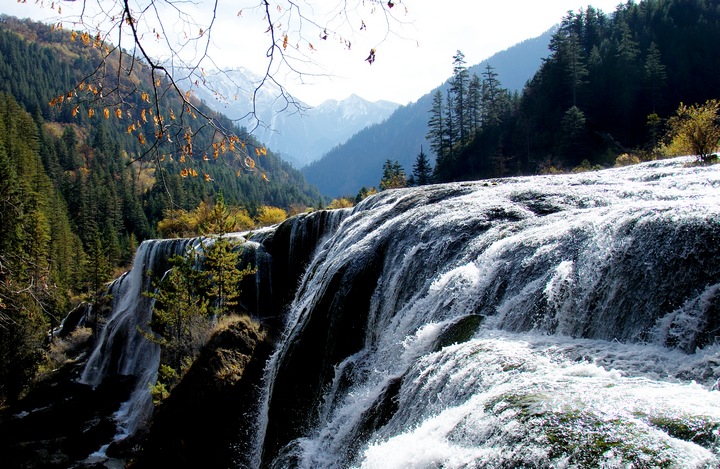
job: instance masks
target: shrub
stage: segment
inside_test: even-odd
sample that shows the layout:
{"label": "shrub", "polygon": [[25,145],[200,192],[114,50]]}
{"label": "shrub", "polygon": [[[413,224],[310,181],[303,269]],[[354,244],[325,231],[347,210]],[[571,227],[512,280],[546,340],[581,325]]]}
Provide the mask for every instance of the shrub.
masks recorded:
{"label": "shrub", "polygon": [[700,161],[705,163],[716,159],[715,151],[717,151],[720,138],[720,120],[717,115],[720,110],[720,102],[712,98],[702,105],[687,106],[681,103],[675,115],[668,121],[670,143],[667,149],[670,153],[679,154],[692,154],[697,156]]}
{"label": "shrub", "polygon": [[287,212],[281,208],[269,206],[262,206],[258,212],[256,219],[258,226],[269,226],[280,223],[287,218]]}
{"label": "shrub", "polygon": [[333,199],[327,208],[332,209],[349,208],[354,206],[356,202],[349,197],[340,197],[342,198]]}
{"label": "shrub", "polygon": [[614,167],[620,167],[638,164],[642,161],[640,159],[637,155],[628,153],[624,153],[616,157]]}

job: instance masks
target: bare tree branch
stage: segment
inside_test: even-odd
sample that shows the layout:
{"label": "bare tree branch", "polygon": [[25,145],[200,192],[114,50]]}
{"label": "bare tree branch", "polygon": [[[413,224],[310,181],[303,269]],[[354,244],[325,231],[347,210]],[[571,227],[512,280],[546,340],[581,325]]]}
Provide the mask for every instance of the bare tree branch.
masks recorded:
{"label": "bare tree branch", "polygon": [[[121,106],[130,107],[129,95],[141,92],[124,78],[131,76],[139,61],[149,68],[152,84],[150,104],[156,126],[154,139],[138,133],[138,138],[146,150],[130,162],[153,158],[158,164],[162,159],[160,148],[169,142],[184,145],[183,154],[193,155],[192,136],[203,128],[210,128],[226,149],[240,142],[232,130],[224,126],[192,97],[193,89],[203,87],[220,96],[220,91],[207,78],[207,68],[220,69],[212,56],[213,36],[220,15],[230,6],[244,3],[236,0],[56,0],[58,12],[62,4],[77,4],[81,7],[77,15],[64,17],[62,21],[83,32],[83,41],[91,40],[94,46],[104,45],[105,51],[93,75],[88,77],[73,91],[81,103],[95,105],[102,99],[106,105],[115,106],[119,118]],[[275,92],[276,112],[304,112],[303,105],[293,97],[278,76],[288,74],[303,82],[308,78],[327,75],[313,70],[319,43],[335,42],[348,51],[352,49],[356,35],[363,34],[370,23],[385,30],[380,42],[372,45],[372,54],[393,32],[394,26],[403,22],[396,13],[406,11],[401,1],[361,0],[337,0],[329,12],[322,11],[323,0],[249,0],[237,11],[239,19],[246,12],[263,15],[266,63],[263,74],[252,90],[251,108],[235,123],[251,123],[250,132],[266,124],[261,120],[258,99],[261,90],[269,87]],[[180,98],[183,105],[179,115],[172,118],[175,122],[170,125],[165,99],[171,94]],[[99,82],[100,91],[93,87],[91,99],[79,97],[91,79]],[[241,151],[239,159],[254,165],[247,151]],[[131,52],[123,55],[123,44],[129,39]],[[116,46],[110,46],[109,36],[117,33]],[[109,73],[114,73],[113,84],[108,81]],[[131,124],[127,131],[136,131]]]}

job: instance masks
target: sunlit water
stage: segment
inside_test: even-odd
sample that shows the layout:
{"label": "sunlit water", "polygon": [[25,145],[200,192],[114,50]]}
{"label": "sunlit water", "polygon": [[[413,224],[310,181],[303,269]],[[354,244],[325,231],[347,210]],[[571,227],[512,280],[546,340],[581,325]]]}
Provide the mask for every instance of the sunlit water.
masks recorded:
{"label": "sunlit water", "polygon": [[[656,467],[719,467],[720,392],[713,390],[720,371],[720,167],[687,166],[688,158],[578,175],[517,178],[383,192],[354,208],[292,221],[286,260],[300,259],[322,237],[289,308],[284,335],[267,367],[253,454],[237,454],[240,466],[289,468]],[[153,302],[142,293],[151,287],[148,269],[161,276],[170,255],[184,252],[191,240],[147,241],[140,246],[132,271],[112,285],[113,311],[101,329],[101,339],[82,377],[94,387],[114,372],[137,377],[133,394],[117,413],[120,439],[145,424],[153,408],[148,386],[155,382],[160,350],[137,331],[149,320]],[[262,230],[246,246],[256,250],[274,231]],[[261,269],[269,270],[274,259],[264,250],[257,258]],[[257,305],[271,304],[262,297],[258,287]],[[296,385],[304,398],[293,399]]]}
{"label": "sunlit water", "polygon": [[267,398],[258,441],[274,431],[272,410],[279,387],[289,384],[283,364],[291,362],[312,325],[317,306],[332,298],[338,314],[342,314],[344,288],[332,290],[327,283],[342,273],[344,280],[381,257],[360,348],[334,364],[331,378],[319,383],[320,403],[304,410],[308,424],[276,452],[258,446],[254,464],[278,467],[329,468],[611,467],[718,467],[720,460],[717,446],[720,426],[720,393],[711,389],[720,375],[717,336],[720,310],[720,167],[685,167],[689,159],[681,159],[580,175],[506,179],[488,183],[468,183],[384,193],[359,205],[317,253],[296,296],[284,339],[266,372]]}

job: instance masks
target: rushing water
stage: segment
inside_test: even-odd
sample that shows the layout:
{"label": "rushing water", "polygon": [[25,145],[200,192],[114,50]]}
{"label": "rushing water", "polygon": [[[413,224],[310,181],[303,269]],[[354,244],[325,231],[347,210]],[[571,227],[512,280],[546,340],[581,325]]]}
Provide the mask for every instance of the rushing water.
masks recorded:
{"label": "rushing water", "polygon": [[[720,166],[692,166],[683,158],[597,172],[452,184],[383,192],[350,209],[305,215],[251,235],[245,259],[260,269],[245,303],[255,316],[285,329],[268,363],[252,453],[236,457],[242,467],[309,468],[641,467],[720,467],[720,393],[716,389],[720,366]],[[171,254],[184,252],[193,239],[143,242],[131,271],[112,285],[113,307],[82,378],[94,386],[113,373],[136,377],[135,393],[117,414],[122,437],[143,425],[152,409],[148,387],[156,378],[160,350],[137,332],[137,325],[148,323],[152,302],[142,294],[149,286],[148,269],[161,275]]]}
{"label": "rushing water", "polygon": [[689,167],[687,158],[576,175],[508,179],[385,192],[360,204],[316,253],[293,302],[284,338],[267,369],[265,413],[261,417],[254,466],[318,468],[617,467],[715,467],[719,466],[720,393],[711,389],[720,374],[720,350],[716,341],[720,324],[720,167]]}
{"label": "rushing water", "polygon": [[136,254],[132,268],[129,272],[116,280],[108,287],[108,293],[111,297],[111,313],[101,326],[97,345],[89,358],[81,377],[81,381],[94,387],[99,385],[108,376],[119,375],[133,377],[135,382],[130,399],[124,403],[115,415],[119,430],[117,438],[121,439],[131,434],[147,423],[153,409],[152,397],[150,393],[150,385],[155,384],[160,358],[160,346],[149,340],[139,331],[145,328],[151,319],[153,300],[144,294],[152,289],[151,281],[161,277],[169,266],[168,259],[177,254],[184,254],[187,248],[194,240],[178,240],[148,241],[141,243]]}

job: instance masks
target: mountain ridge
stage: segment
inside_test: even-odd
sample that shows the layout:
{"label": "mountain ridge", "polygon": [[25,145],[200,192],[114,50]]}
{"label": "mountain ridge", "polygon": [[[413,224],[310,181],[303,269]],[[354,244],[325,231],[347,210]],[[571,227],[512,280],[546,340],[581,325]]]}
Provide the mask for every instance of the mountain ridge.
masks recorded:
{"label": "mountain ridge", "polygon": [[[265,82],[262,87],[257,88],[262,78],[241,66],[231,70],[210,72],[203,86],[193,86],[185,80],[183,86],[193,89],[195,96],[215,111],[223,113],[239,125],[254,129],[253,134],[284,159],[297,167],[307,165],[335,147],[345,142],[353,135],[364,128],[382,122],[401,105],[385,100],[369,101],[353,93],[343,100],[329,99],[314,107],[294,98],[284,99],[282,90],[276,84]],[[249,114],[248,109],[255,109],[255,115]]]}

